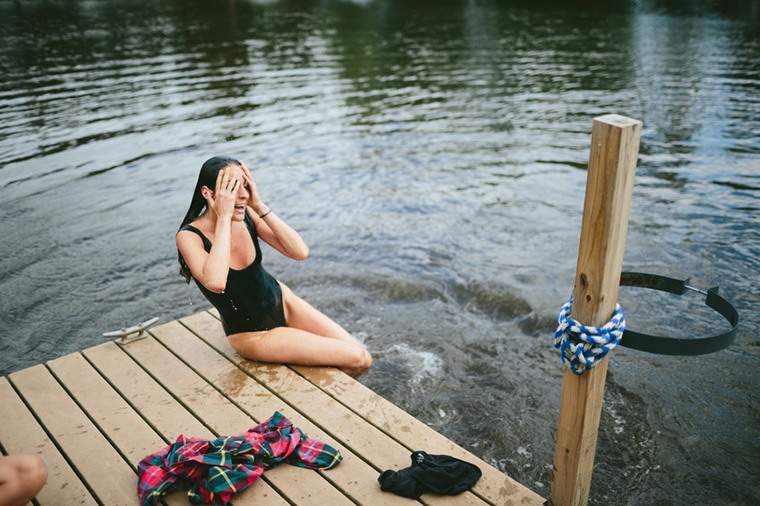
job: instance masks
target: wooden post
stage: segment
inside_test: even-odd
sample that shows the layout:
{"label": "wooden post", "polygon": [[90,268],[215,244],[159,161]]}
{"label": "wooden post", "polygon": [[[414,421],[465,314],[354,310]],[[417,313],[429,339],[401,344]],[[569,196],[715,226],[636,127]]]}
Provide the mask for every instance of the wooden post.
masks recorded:
{"label": "wooden post", "polygon": [[[617,115],[606,115],[595,118],[593,122],[586,190],[573,298],[573,318],[587,325],[600,326],[607,322],[613,313],[617,299],[630,211],[634,176],[638,154],[641,126],[640,121]],[[555,451],[551,491],[551,501],[554,506],[585,505],[588,501],[608,360],[603,359],[592,369],[579,376],[565,368]]]}

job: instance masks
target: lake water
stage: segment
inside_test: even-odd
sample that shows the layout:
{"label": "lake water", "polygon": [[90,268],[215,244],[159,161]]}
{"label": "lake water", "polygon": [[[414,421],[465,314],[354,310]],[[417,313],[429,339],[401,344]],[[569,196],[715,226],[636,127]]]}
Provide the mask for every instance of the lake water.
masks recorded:
{"label": "lake water", "polygon": [[[760,502],[760,337],[760,140],[760,7],[759,3],[649,1],[608,3],[369,1],[365,2],[103,1],[0,2],[0,146],[0,319],[0,370],[3,374],[102,342],[100,334],[159,315],[164,322],[210,307],[197,289],[180,278],[173,237],[187,209],[201,163],[217,153],[240,157],[251,167],[263,199],[310,245],[310,259],[295,263],[263,244],[265,268],[366,343],[376,360],[362,382],[540,494],[547,496],[563,373],[551,340],[558,309],[570,293],[575,269],[592,117],[614,112],[644,121],[624,268],[690,278],[699,287],[718,285],[743,318],[735,343],[724,351],[701,357],[665,357],[618,348],[611,355],[591,497],[591,504],[751,504]],[[631,329],[699,337],[727,326],[693,294],[680,297],[622,288],[621,298]]]}

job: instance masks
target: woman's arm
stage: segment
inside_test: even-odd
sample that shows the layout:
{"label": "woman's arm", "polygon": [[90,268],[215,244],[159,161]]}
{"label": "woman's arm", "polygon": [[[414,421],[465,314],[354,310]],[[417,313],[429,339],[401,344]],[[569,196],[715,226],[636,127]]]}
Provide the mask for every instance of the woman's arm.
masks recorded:
{"label": "woman's arm", "polygon": [[[203,189],[208,208],[216,215],[214,238],[210,253],[206,253],[198,237],[192,238],[195,234],[177,234],[177,245],[184,259],[194,276],[209,290],[217,293],[223,292],[227,282],[231,252],[231,223],[234,210],[235,195],[241,182],[238,178],[231,177],[229,171],[223,169],[218,172],[214,194],[204,185]],[[191,241],[195,241],[194,247]]]}
{"label": "woman's arm", "polygon": [[261,199],[251,173],[245,163],[241,161],[241,165],[246,186],[249,192],[248,206],[253,212],[253,217],[258,234],[269,244],[284,255],[297,260],[304,260],[308,257],[309,251],[308,247],[298,233],[271,212]]}
{"label": "woman's arm", "polygon": [[216,292],[222,292],[226,286],[229,268],[231,252],[231,217],[224,215],[220,215],[217,219],[214,234],[214,242],[203,266],[203,274],[204,285],[210,290]]}
{"label": "woman's arm", "polygon": [[[297,260],[304,260],[308,257],[309,249],[305,242],[297,232],[277,216],[264,204],[260,202],[251,207],[253,217],[258,235],[266,242],[279,251],[284,255]],[[266,215],[261,219],[259,215]]]}
{"label": "woman's arm", "polygon": [[180,230],[176,236],[177,248],[194,278],[210,291],[217,293],[223,292],[226,284],[230,253],[231,219],[226,224],[220,220],[216,226],[215,240],[210,252],[206,252],[201,237],[189,230]]}

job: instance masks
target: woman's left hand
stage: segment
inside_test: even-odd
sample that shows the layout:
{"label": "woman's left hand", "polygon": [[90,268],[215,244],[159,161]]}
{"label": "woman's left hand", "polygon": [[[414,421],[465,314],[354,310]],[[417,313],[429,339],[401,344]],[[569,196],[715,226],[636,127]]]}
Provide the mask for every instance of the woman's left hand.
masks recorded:
{"label": "woman's left hand", "polygon": [[249,198],[247,204],[249,206],[255,210],[259,207],[264,205],[258,193],[257,188],[252,175],[245,163],[241,161],[241,167],[243,170],[243,176],[249,192]]}

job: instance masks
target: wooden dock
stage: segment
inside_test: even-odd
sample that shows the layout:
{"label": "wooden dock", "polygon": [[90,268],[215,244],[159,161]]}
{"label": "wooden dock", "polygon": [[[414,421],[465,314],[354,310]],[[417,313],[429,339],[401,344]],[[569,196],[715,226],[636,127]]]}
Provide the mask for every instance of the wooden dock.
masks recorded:
{"label": "wooden dock", "polygon": [[[240,434],[278,410],[309,435],[339,448],[344,460],[335,468],[325,471],[313,471],[284,464],[274,467],[232,501],[239,505],[411,505],[419,502],[379,490],[378,476],[383,470],[409,467],[411,451],[420,450],[435,454],[448,454],[477,464],[484,474],[472,490],[455,496],[422,495],[420,502],[426,505],[543,505],[544,499],[453,442],[336,368],[275,365],[244,360],[229,346],[215,310],[209,310],[152,328],[148,337],[125,345],[109,342],[10,374],[0,379],[0,442],[5,452],[42,455],[48,466],[48,482],[35,499],[42,505],[137,505],[137,462],[175,440],[180,433],[196,437]],[[176,492],[166,497],[167,504],[189,504],[185,492]]]}

